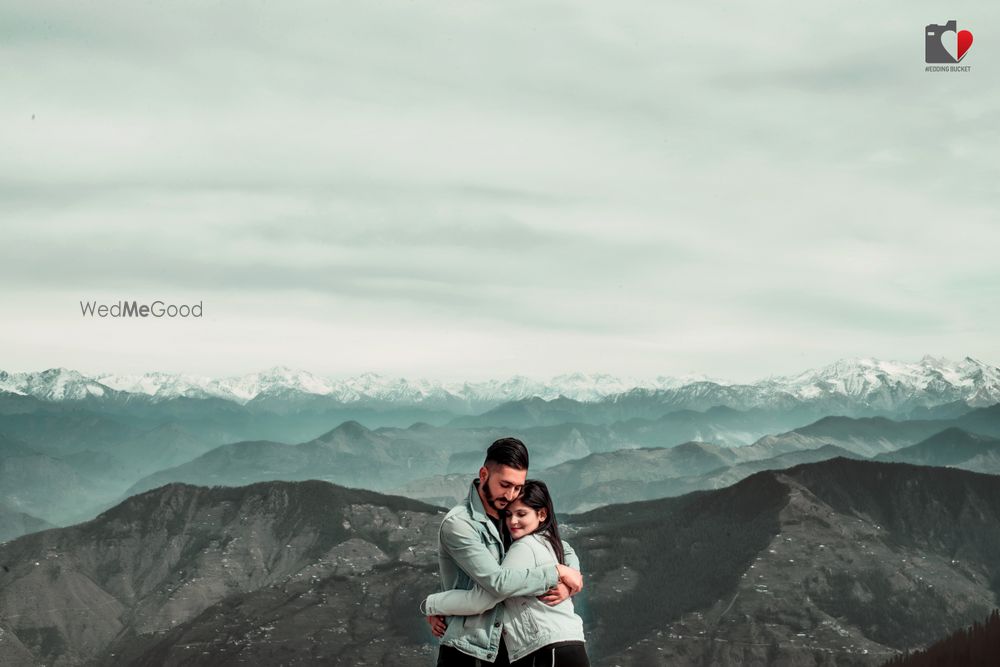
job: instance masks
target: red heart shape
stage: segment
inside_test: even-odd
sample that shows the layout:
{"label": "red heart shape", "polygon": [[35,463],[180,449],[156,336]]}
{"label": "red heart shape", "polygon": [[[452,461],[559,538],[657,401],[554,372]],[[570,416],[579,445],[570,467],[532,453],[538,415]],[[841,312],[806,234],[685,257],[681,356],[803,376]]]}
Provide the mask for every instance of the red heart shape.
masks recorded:
{"label": "red heart shape", "polygon": [[957,58],[960,62],[973,43],[973,34],[967,30],[961,30],[957,36],[958,45],[957,54]]}

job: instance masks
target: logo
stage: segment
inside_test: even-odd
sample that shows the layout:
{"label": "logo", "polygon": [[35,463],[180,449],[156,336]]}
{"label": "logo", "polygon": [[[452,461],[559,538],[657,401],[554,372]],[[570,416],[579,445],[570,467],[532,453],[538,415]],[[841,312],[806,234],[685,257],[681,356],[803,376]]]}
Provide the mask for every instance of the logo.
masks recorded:
{"label": "logo", "polygon": [[969,50],[973,42],[973,34],[967,30],[957,31],[957,20],[949,20],[945,25],[930,24],[925,27],[925,63],[930,64],[938,64],[953,65],[961,62]]}
{"label": "logo", "polygon": [[203,302],[199,300],[198,304],[167,304],[160,300],[155,301],[150,304],[140,304],[134,301],[121,301],[109,305],[91,301],[86,302],[80,301],[81,314],[83,317],[120,318],[147,317],[151,316],[157,318],[167,317],[172,318],[201,318],[203,314]]}

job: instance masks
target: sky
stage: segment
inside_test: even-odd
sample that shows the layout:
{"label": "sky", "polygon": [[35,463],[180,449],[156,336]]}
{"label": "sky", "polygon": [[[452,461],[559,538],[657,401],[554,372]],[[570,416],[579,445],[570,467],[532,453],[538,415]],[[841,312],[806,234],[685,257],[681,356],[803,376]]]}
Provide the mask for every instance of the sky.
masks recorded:
{"label": "sky", "polygon": [[[696,373],[743,382],[861,356],[915,361],[925,354],[1000,362],[999,188],[1000,104],[1000,8],[994,3],[908,3],[895,7],[852,1],[823,6],[786,0],[757,3],[403,2],[163,2],[11,0],[0,12],[0,370],[27,371],[62,366],[90,373],[164,371],[230,376],[282,365],[337,377],[366,372],[449,380],[600,372],[639,377]],[[976,37],[961,72],[924,72],[924,25],[953,19]],[[120,302],[202,304],[202,318],[84,318],[79,302]]]}

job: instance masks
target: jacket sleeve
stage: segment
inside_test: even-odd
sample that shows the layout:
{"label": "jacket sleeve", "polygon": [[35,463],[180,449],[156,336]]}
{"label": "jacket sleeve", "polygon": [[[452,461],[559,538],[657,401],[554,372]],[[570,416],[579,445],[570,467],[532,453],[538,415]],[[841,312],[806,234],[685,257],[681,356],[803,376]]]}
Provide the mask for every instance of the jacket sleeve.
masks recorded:
{"label": "jacket sleeve", "polygon": [[554,565],[547,565],[530,567],[504,568],[497,562],[496,558],[483,543],[476,529],[461,517],[453,516],[443,520],[439,533],[440,545],[463,571],[489,594],[502,600],[514,596],[536,596],[542,594],[558,582],[558,571]]}
{"label": "jacket sleeve", "polygon": [[[421,608],[425,615],[467,616],[481,614],[502,602],[505,598],[489,592],[476,583],[471,590],[452,590],[433,594],[428,596]],[[502,569],[525,570],[535,566],[536,560],[529,545],[515,541],[501,565]]]}
{"label": "jacket sleeve", "polygon": [[578,556],[568,542],[562,540],[562,543],[566,565],[571,568],[582,572]]}

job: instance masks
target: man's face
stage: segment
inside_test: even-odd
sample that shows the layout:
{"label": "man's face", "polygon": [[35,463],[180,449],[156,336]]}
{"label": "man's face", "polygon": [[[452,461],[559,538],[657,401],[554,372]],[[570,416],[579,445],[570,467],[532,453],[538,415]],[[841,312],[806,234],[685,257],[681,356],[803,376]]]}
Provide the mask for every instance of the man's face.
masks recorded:
{"label": "man's face", "polygon": [[484,499],[491,508],[500,513],[512,502],[517,499],[520,495],[527,476],[527,470],[519,470],[503,465],[491,465],[480,469],[480,486]]}

